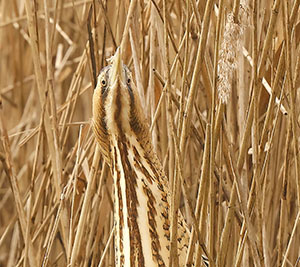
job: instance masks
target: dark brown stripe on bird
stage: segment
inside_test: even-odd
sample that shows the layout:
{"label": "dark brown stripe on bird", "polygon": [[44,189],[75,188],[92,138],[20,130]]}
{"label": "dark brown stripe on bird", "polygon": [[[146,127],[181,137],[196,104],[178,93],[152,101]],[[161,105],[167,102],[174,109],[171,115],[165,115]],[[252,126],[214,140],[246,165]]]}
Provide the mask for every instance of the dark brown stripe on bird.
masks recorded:
{"label": "dark brown stripe on bird", "polygon": [[157,226],[155,218],[157,214],[157,212],[154,204],[155,204],[156,201],[154,196],[152,192],[148,186],[144,183],[143,190],[148,199],[147,201],[148,213],[147,211],[148,218],[149,230],[150,236],[152,241],[151,242],[152,255],[156,260],[159,266],[163,267],[165,264],[160,254],[161,247],[157,231]]}
{"label": "dark brown stripe on bird", "polygon": [[135,168],[136,166],[139,170],[139,171],[143,173],[147,179],[147,180],[151,185],[154,179],[153,178],[148,171],[143,165],[141,162],[142,162],[141,156],[139,154],[135,146],[133,146],[133,150],[134,154]]}
{"label": "dark brown stripe on bird", "polygon": [[125,137],[123,135],[118,141],[118,147],[120,151],[121,159],[121,163],[123,167],[124,172],[126,175],[125,183],[126,185],[126,199],[128,215],[128,223],[130,239],[130,245],[131,249],[130,254],[131,262],[132,266],[144,266],[145,262],[142,247],[141,237],[137,220],[138,216],[137,207],[139,205],[137,197],[137,178],[136,174],[131,165],[128,159],[128,143]]}
{"label": "dark brown stripe on bird", "polygon": [[130,95],[130,125],[133,132],[138,136],[139,136],[143,129],[143,126],[139,120],[138,116],[137,118],[137,113],[135,105],[134,97],[132,93]]}

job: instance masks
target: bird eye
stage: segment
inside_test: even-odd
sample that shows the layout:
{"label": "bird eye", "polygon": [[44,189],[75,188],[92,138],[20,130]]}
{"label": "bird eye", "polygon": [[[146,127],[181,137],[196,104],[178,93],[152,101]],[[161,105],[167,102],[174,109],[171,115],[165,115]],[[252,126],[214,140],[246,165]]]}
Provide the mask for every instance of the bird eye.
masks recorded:
{"label": "bird eye", "polygon": [[130,84],[131,80],[129,77],[127,80],[127,84]]}
{"label": "bird eye", "polygon": [[106,80],[104,79],[101,80],[102,87],[105,87],[107,84]]}

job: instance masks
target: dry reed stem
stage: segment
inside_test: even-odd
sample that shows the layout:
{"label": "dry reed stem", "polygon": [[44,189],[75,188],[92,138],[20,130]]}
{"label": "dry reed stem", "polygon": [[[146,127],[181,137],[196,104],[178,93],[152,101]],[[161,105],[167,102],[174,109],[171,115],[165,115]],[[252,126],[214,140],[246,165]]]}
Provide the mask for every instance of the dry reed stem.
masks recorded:
{"label": "dry reed stem", "polygon": [[91,198],[92,196],[94,183],[97,171],[96,171],[99,167],[100,154],[98,146],[96,146],[96,148],[91,168],[89,175],[88,184],[86,192],[82,206],[82,210],[80,216],[78,224],[78,228],[75,236],[74,243],[71,256],[70,259],[70,266],[74,266],[77,256],[78,252],[80,248],[80,243],[83,235],[84,227],[85,224],[87,219],[88,208],[90,204]]}
{"label": "dry reed stem", "polygon": [[186,117],[183,122],[182,131],[180,139],[180,149],[182,152],[185,145],[187,132],[188,131],[191,118],[191,114],[196,90],[196,85],[198,81],[198,73],[204,57],[204,48],[206,44],[209,25],[209,20],[211,12],[213,2],[210,0],[208,0],[205,7],[205,12],[202,26],[201,30],[201,34],[198,48],[196,62],[192,77],[189,95],[187,100],[186,109],[185,114],[186,112]]}
{"label": "dry reed stem", "polygon": [[[215,160],[211,160],[216,157],[215,156],[216,151],[215,150],[216,144],[219,137],[219,130],[220,120],[215,121],[215,112],[211,112],[211,116],[210,118],[212,129],[216,128],[216,132],[210,131],[211,136],[210,139],[210,155],[211,159],[209,168],[210,168],[209,175],[209,187],[210,203],[216,203],[216,192],[217,194],[216,183],[214,178]],[[213,111],[216,107],[216,98],[217,86],[219,79],[220,72],[219,74],[218,70],[220,67],[218,63],[219,59],[219,51],[220,45],[221,29],[223,14],[223,8],[224,0],[219,0],[219,10],[222,11],[218,13],[218,18],[216,28],[216,37],[214,45],[214,60],[213,81],[212,92],[211,105]],[[210,216],[209,225],[210,223],[209,232],[209,252],[214,259],[216,255],[215,244],[217,239],[216,236],[217,219],[216,216],[218,216],[216,209],[216,205],[210,205],[210,211],[209,209]],[[219,125],[215,125],[216,122]]]}
{"label": "dry reed stem", "polygon": [[[171,184],[171,194],[172,194],[170,206],[170,250],[169,259],[170,257],[169,267],[175,266],[175,267],[179,266],[179,262],[177,250],[177,239],[178,217],[179,199],[178,195],[180,195],[180,181],[178,177],[177,171],[175,169],[174,177],[171,181],[170,186]],[[167,110],[168,132],[168,136],[170,140],[174,140],[170,144],[171,148],[169,147],[170,151],[175,144],[176,140],[175,132],[172,121],[172,116],[171,89],[170,84],[171,80],[170,75],[169,49],[168,42],[167,27],[168,29],[167,16],[167,7],[166,0],[163,0],[163,10],[164,32],[164,41],[165,63],[166,80],[167,106]]]}
{"label": "dry reed stem", "polygon": [[[272,11],[270,21],[267,32],[259,65],[258,70],[258,79],[262,79],[263,73],[265,70],[265,65],[269,47],[270,47],[271,41],[278,13],[279,6],[280,2],[280,0],[276,0],[272,8]],[[254,111],[254,103],[253,99],[257,99],[259,95],[260,88],[256,86],[256,90],[254,91],[252,100],[250,105],[249,112],[243,137],[242,146],[241,150],[240,151],[240,155],[238,161],[238,168],[240,172],[244,162],[244,158],[246,147],[247,142],[250,134],[250,128],[252,123]]]}

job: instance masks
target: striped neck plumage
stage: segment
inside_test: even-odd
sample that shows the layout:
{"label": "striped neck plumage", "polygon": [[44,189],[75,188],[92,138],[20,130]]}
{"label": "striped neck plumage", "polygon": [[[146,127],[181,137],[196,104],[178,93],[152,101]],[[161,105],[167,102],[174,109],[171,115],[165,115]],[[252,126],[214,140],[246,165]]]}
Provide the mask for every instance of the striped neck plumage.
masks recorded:
{"label": "striped neck plumage", "polygon": [[[149,127],[146,121],[137,91],[135,87],[129,69],[122,63],[119,49],[111,60],[112,64],[104,68],[100,73],[93,97],[93,129],[101,151],[106,161],[110,166],[114,181],[114,204],[116,266],[131,267],[135,266],[146,267],[158,266],[163,267],[169,265],[170,233],[169,207],[170,199],[167,180],[165,176],[161,165],[153,149],[149,132]],[[184,220],[179,215],[178,228],[178,249],[180,266],[184,266],[185,257],[187,252],[188,232]]]}
{"label": "striped neck plumage", "polygon": [[116,236],[115,240],[116,244],[117,266],[166,266],[168,259],[168,251],[169,225],[167,216],[168,205],[166,193],[164,191],[164,186],[158,182],[155,175],[156,171],[148,159],[143,156],[144,150],[136,140],[131,140],[125,137],[118,139],[112,140],[112,151],[113,155],[112,170],[114,179],[115,193],[115,204]]}
{"label": "striped neck plumage", "polygon": [[101,71],[98,78],[98,82],[93,99],[93,117],[94,131],[103,154],[110,165],[114,180],[115,208],[114,206],[115,230],[116,266],[167,266],[169,253],[168,249],[169,241],[168,198],[164,182],[165,178],[152,147],[149,136],[149,128],[143,113],[138,94],[132,82],[131,72],[122,62],[118,50],[112,60],[112,64]]}

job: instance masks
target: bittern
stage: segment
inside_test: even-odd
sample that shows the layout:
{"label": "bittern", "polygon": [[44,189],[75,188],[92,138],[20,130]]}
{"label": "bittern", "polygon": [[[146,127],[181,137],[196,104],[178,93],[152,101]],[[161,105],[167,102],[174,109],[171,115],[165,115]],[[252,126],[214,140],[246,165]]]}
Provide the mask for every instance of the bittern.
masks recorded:
{"label": "bittern", "polygon": [[[93,129],[101,151],[106,161],[110,166],[114,182],[114,206],[116,266],[146,266],[169,266],[170,232],[170,220],[169,216],[170,204],[170,193],[167,180],[160,162],[153,148],[150,137],[149,128],[143,110],[136,87],[133,82],[131,72],[122,62],[119,48],[112,59],[112,64],[102,69],[98,77],[93,97]],[[180,266],[184,266],[188,243],[188,232],[184,220],[180,217],[178,223],[178,253]]]}

